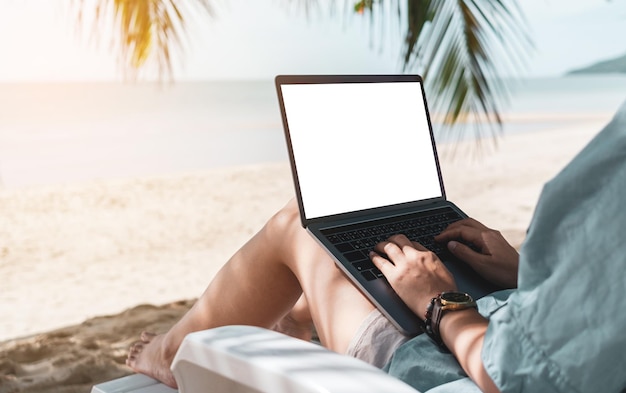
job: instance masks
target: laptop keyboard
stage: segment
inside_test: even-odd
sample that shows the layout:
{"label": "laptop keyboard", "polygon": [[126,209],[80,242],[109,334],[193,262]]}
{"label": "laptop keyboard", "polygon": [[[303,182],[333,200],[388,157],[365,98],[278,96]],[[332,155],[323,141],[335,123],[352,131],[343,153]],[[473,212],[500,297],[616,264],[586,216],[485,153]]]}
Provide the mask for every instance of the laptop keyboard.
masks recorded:
{"label": "laptop keyboard", "polygon": [[431,251],[439,255],[447,251],[442,245],[434,241],[434,237],[442,231],[451,223],[462,219],[461,215],[449,207],[434,210],[380,220],[327,229],[321,231],[327,238],[351,263],[363,276],[368,281],[382,278],[383,274],[374,266],[369,257],[369,253],[377,243],[386,240],[391,236],[397,234],[405,234],[410,240],[418,242]]}

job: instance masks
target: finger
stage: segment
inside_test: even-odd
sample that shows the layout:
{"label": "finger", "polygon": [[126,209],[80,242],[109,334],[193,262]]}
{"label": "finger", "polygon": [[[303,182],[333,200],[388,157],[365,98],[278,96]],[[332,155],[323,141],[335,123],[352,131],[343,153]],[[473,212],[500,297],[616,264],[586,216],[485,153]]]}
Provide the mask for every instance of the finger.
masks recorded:
{"label": "finger", "polygon": [[390,237],[390,240],[383,241],[379,243],[374,247],[374,251],[380,254],[386,255],[390,259],[397,257],[403,254],[402,250],[396,243],[392,242]]}
{"label": "finger", "polygon": [[483,230],[487,230],[491,229],[489,228],[480,222],[470,217],[467,218],[462,220],[459,222],[463,222],[466,225],[473,228]]}
{"label": "finger", "polygon": [[435,237],[435,240],[441,243],[448,242],[452,240],[460,240],[466,243],[471,243],[478,246],[482,248],[483,244],[482,234],[483,230],[467,226],[459,226],[454,228],[444,230],[442,233]]}
{"label": "finger", "polygon": [[420,251],[425,251],[425,252],[429,251],[428,249],[418,242],[413,241],[412,244],[414,248]]}
{"label": "finger", "polygon": [[405,234],[396,234],[389,237],[388,241],[391,241],[395,243],[410,243],[410,241]]}
{"label": "finger", "polygon": [[483,224],[476,220],[472,218],[468,218],[461,220],[451,223],[442,233],[448,230],[449,229],[454,229],[458,227],[465,226],[479,230],[487,230],[491,229],[487,227]]}
{"label": "finger", "polygon": [[481,262],[485,255],[479,253],[475,251],[471,248],[464,244],[460,243],[456,241],[450,241],[448,244],[448,248],[451,253],[462,261],[472,266],[477,266]]}
{"label": "finger", "polygon": [[387,277],[391,272],[395,266],[390,261],[385,258],[384,258],[374,251],[371,251],[369,254],[370,258],[375,266]]}
{"label": "finger", "polygon": [[388,241],[384,243],[382,249],[383,253],[387,255],[387,256],[391,262],[396,263],[404,258],[404,253],[402,249],[396,243]]}
{"label": "finger", "polygon": [[394,243],[404,251],[402,252],[406,253],[407,252],[406,247],[408,247],[412,249],[415,248],[414,244],[403,234],[398,234],[390,237],[388,241]]}

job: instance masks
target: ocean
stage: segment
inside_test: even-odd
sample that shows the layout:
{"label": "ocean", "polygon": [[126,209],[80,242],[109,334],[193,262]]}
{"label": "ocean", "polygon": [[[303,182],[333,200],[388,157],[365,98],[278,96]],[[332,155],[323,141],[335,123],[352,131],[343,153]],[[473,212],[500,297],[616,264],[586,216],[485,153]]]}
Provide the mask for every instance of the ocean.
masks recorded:
{"label": "ocean", "polygon": [[[0,84],[0,187],[10,188],[83,182],[120,178],[169,174],[205,170],[211,168],[287,160],[275,91],[272,80],[252,81],[177,82],[172,84],[136,83]],[[504,123],[501,135],[562,128],[585,119],[610,116],[626,99],[626,76],[575,76],[519,80],[514,83],[510,102],[503,106]],[[445,143],[450,139],[436,131],[440,128],[435,123],[434,127],[438,142]]]}

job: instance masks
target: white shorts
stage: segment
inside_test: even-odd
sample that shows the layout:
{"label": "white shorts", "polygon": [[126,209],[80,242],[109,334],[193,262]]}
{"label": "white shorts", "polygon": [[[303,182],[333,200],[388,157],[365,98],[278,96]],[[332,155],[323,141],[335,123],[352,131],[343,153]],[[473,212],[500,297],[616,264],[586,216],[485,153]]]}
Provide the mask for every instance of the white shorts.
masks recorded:
{"label": "white shorts", "polygon": [[390,323],[388,319],[375,309],[364,319],[349,345],[346,354],[362,360],[379,368],[383,368],[391,358],[396,349],[413,337],[405,335],[398,330]]}

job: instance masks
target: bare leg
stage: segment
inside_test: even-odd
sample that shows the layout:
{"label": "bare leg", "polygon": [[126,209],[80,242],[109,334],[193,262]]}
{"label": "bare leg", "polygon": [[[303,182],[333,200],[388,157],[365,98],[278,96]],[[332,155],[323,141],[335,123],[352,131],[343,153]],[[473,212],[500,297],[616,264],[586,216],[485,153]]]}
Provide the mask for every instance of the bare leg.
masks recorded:
{"label": "bare leg", "polygon": [[183,339],[190,332],[226,325],[241,324],[271,328],[286,316],[303,293],[306,299],[312,320],[316,327],[322,344],[334,351],[344,353],[361,322],[375,308],[347,279],[335,266],[332,260],[301,226],[296,202],[292,201],[279,212],[247,243],[227,262],[189,312],[164,335],[158,336],[142,334],[141,340],[132,347],[126,363],[136,371],[152,376],[171,386],[176,386],[169,367],[175,354]]}
{"label": "bare leg", "polygon": [[301,296],[293,307],[273,328],[275,330],[284,334],[307,341],[312,340],[313,324],[311,313],[305,296],[301,294]]}

